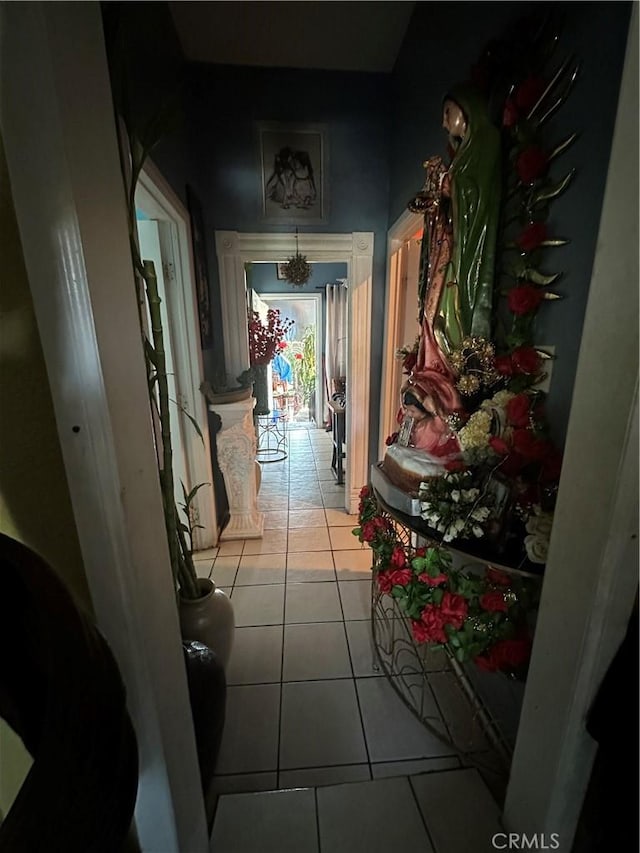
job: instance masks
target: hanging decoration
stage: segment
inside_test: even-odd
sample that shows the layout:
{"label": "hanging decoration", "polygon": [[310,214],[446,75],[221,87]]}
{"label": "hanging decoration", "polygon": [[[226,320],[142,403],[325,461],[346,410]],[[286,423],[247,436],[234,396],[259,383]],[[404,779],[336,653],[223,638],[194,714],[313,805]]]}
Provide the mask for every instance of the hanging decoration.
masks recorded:
{"label": "hanging decoration", "polygon": [[295,238],[296,242],[296,250],[295,255],[289,258],[282,268],[285,276],[285,280],[295,287],[301,287],[308,282],[312,274],[312,265],[307,261],[306,256],[300,254],[298,243],[298,229],[296,228]]}

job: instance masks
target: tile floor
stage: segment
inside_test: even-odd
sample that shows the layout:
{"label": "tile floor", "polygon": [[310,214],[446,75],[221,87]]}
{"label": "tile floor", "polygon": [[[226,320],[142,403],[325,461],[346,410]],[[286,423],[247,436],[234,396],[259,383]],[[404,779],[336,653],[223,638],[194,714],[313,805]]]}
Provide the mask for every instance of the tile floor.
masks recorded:
{"label": "tile floor", "polygon": [[[261,540],[229,541],[208,553],[199,552],[196,563],[200,575],[209,576],[232,597],[236,623],[234,646],[228,668],[226,722],[213,787],[220,796],[214,832],[220,851],[328,851],[393,850],[396,846],[349,847],[349,834],[332,841],[331,811],[343,808],[343,796],[330,793],[351,782],[375,785],[365,798],[408,797],[411,783],[411,817],[406,830],[409,843],[426,831],[422,800],[426,783],[406,780],[409,775],[455,770],[480,777],[475,770],[463,770],[455,751],[433,736],[407,709],[384,676],[374,666],[370,620],[370,555],[351,532],[358,520],[344,511],[344,487],[336,484],[331,469],[331,437],[325,430],[294,428],[288,432],[288,459],[263,465],[258,507],[265,512],[265,533]],[[238,807],[246,817],[256,808],[255,826],[262,826],[264,809],[272,813],[265,831],[277,833],[279,809],[286,815],[288,842],[278,838],[262,845],[225,840],[225,821],[234,822]],[[358,785],[350,784],[350,797],[364,797]],[[432,833],[419,850],[434,850]],[[246,792],[273,792],[271,797],[248,797]],[[454,717],[469,710],[454,706],[447,712]],[[298,831],[311,834],[306,841],[296,841]]]}

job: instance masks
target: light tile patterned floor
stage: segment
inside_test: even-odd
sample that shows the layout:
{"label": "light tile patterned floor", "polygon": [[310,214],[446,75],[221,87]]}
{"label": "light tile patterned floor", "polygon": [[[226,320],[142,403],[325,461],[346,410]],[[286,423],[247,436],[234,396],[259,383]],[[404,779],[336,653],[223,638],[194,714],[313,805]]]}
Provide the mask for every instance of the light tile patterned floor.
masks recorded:
{"label": "light tile patterned floor", "polygon": [[[358,520],[344,511],[344,488],[336,485],[330,467],[331,438],[324,430],[298,428],[288,433],[288,458],[281,462],[264,464],[259,503],[266,516],[263,540],[232,541],[196,556],[198,574],[211,578],[232,597],[236,622],[234,646],[227,671],[226,723],[213,787],[220,794],[210,848],[218,853],[381,853],[410,848],[430,853],[489,852],[491,835],[499,829],[497,807],[477,770],[462,767],[458,757],[418,722],[374,664],[370,617],[371,554],[351,532]],[[449,726],[469,726],[468,711],[459,707],[445,676],[434,681],[433,712],[437,718],[445,707]],[[446,660],[433,654],[428,668],[437,672],[447,669]],[[461,799],[472,825],[460,813]]]}

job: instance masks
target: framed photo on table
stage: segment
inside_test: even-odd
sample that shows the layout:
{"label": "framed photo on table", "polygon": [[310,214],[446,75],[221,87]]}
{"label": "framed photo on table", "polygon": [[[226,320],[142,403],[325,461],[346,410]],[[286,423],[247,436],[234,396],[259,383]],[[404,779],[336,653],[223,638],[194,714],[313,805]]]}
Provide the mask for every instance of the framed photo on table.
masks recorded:
{"label": "framed photo on table", "polygon": [[262,216],[265,221],[284,224],[321,224],[327,222],[327,175],[328,153],[325,126],[276,123],[261,123],[258,127],[261,187]]}

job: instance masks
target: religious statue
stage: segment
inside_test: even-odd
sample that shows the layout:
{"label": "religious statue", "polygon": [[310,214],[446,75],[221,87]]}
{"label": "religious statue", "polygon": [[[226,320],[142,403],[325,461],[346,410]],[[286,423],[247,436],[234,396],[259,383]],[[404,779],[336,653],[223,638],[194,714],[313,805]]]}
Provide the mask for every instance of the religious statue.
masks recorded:
{"label": "religious statue", "polygon": [[448,168],[440,156],[431,157],[423,164],[427,174],[423,188],[408,204],[409,209],[424,214],[424,229],[421,254],[419,296],[421,334],[416,363],[404,388],[418,389],[420,395],[431,395],[435,386],[445,414],[462,408],[456,385],[457,375],[449,356],[470,335],[490,340],[497,235],[500,212],[501,174],[500,134],[489,118],[487,106],[471,85],[462,84],[450,89],[443,102],[443,127],[448,133],[451,161]]}

